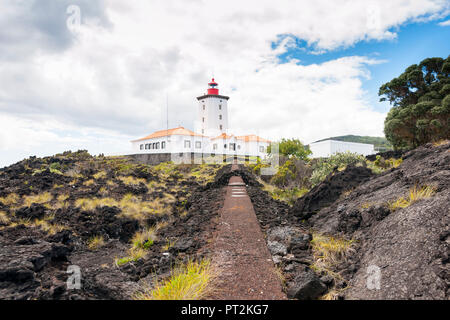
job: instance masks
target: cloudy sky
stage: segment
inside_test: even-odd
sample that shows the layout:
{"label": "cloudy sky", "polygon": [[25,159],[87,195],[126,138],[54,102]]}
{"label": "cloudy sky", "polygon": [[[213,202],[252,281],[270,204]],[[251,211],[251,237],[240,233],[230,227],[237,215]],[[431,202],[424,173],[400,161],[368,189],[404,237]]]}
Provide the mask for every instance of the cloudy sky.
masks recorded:
{"label": "cloudy sky", "polygon": [[229,115],[235,133],[257,133],[267,138],[296,137],[307,143],[326,137],[347,134],[383,136],[383,120],[390,105],[378,102],[378,87],[401,73],[408,66],[430,56],[447,57],[450,52],[450,0],[402,0],[356,1],[344,0],[286,1],[120,0],[0,0],[0,168],[32,155],[42,156],[70,150],[87,149],[92,153],[114,154],[129,151],[129,141],[166,127],[166,97],[169,101],[169,125],[193,128],[196,117],[196,96],[203,94],[212,75],[220,85],[221,94],[229,95]]}

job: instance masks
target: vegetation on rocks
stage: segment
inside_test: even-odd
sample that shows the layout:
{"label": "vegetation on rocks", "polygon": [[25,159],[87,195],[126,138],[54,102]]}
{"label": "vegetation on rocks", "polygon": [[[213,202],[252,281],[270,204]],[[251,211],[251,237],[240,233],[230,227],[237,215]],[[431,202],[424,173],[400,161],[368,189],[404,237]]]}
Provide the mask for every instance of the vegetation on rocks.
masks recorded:
{"label": "vegetation on rocks", "polygon": [[[4,284],[1,298],[26,299],[70,299],[73,294],[77,299],[90,297],[105,298],[131,297],[136,291],[138,281],[152,274],[160,275],[166,274],[174,263],[196,253],[199,248],[206,243],[206,237],[211,235],[209,222],[219,209],[213,206],[223,194],[210,190],[216,174],[224,165],[177,165],[165,163],[155,166],[136,163],[125,157],[90,156],[86,151],[68,152],[45,158],[32,157],[0,170],[0,245],[4,248],[0,265],[0,279],[5,271],[11,281]],[[53,283],[49,274],[56,273],[61,280],[67,277],[66,269],[69,264],[84,266],[84,276],[91,285],[76,293],[64,290],[56,292],[52,288]],[[30,261],[41,254],[47,259],[44,265],[33,271],[26,290],[20,290],[21,283],[16,282],[11,274],[26,272]],[[29,245],[30,254],[13,259],[12,255],[22,242]],[[56,245],[64,248],[53,255],[39,251]],[[194,215],[200,207],[211,207],[210,212]],[[149,277],[144,281],[152,286],[153,278]],[[12,264],[21,262],[23,269]],[[209,194],[207,198],[199,197],[199,194]],[[121,285],[111,285],[115,281],[119,281]],[[189,241],[184,237],[190,237],[196,241]],[[110,285],[112,289],[99,289]]]}

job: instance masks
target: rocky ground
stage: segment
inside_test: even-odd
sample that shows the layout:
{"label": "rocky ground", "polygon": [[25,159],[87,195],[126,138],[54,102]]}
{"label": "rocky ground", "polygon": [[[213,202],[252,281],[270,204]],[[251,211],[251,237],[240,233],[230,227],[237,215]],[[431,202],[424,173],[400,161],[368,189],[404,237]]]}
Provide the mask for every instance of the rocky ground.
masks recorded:
{"label": "rocky ground", "polygon": [[[125,159],[115,158],[92,157],[84,152],[77,152],[42,159],[30,158],[0,171],[0,299],[130,299],[145,286],[150,286],[154,281],[168,276],[173,265],[177,262],[209,254],[202,251],[215,227],[214,219],[222,203],[223,195],[217,188],[218,183],[211,183],[218,167],[205,168],[204,172],[189,166],[182,167],[164,166],[156,167],[134,164]],[[145,239],[148,245],[138,257],[132,258],[132,238],[138,233],[149,229],[153,230],[151,239]],[[81,290],[68,290],[66,286],[69,266],[78,266],[81,272]],[[82,199],[101,199],[94,203]],[[102,240],[96,246],[95,238]]]}
{"label": "rocky ground", "polygon": [[[340,172],[336,170],[321,183],[300,199],[291,207],[270,198],[268,194],[257,187],[252,187],[250,192],[255,209],[261,224],[266,233],[266,239],[273,258],[285,275],[285,289],[289,298],[308,299],[322,298],[327,299],[449,299],[449,294],[450,194],[450,143],[437,146],[429,144],[403,154],[403,163],[398,167],[377,175],[367,168],[351,166]],[[395,208],[394,204],[398,199],[407,198],[414,188],[432,190],[431,194],[404,207]],[[329,259],[327,248],[333,249],[336,254]]]}
{"label": "rocky ground", "polygon": [[[92,157],[85,152],[67,153],[42,159],[31,158],[0,170],[0,299],[131,299],[143,288],[169,276],[173,264],[194,257],[210,257],[213,237],[224,200],[224,190],[231,176],[240,176],[245,184],[287,297],[291,299],[449,299],[450,191],[450,142],[437,145],[429,144],[405,153],[389,154],[388,157],[403,157],[401,165],[377,174],[365,166],[349,166],[343,171],[336,170],[291,206],[271,198],[253,174],[244,165],[231,173],[231,166],[177,166],[165,164],[153,166],[135,164],[124,158]],[[74,265],[81,269],[81,290],[67,290],[66,282]]]}

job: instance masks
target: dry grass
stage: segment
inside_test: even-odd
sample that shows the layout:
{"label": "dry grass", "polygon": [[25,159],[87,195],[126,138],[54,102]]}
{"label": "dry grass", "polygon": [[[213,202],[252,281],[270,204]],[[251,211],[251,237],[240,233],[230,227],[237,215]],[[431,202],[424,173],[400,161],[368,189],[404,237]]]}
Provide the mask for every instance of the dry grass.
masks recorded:
{"label": "dry grass", "polygon": [[22,207],[30,207],[33,203],[40,204],[46,204],[52,201],[53,199],[53,197],[50,192],[44,192],[46,193],[42,193],[35,195],[24,196],[23,199]]}
{"label": "dry grass", "polygon": [[389,202],[389,207],[391,211],[395,211],[399,209],[408,207],[414,203],[422,199],[426,199],[432,197],[436,191],[434,187],[430,186],[424,186],[419,188],[415,185],[409,192],[407,196],[401,197],[396,200]]}
{"label": "dry grass", "polygon": [[90,179],[84,182],[83,183],[84,186],[91,186],[96,182],[92,179]]}
{"label": "dry grass", "polygon": [[96,208],[108,206],[116,206],[122,210],[122,215],[139,220],[145,219],[149,215],[157,214],[160,215],[171,214],[171,208],[168,204],[176,199],[170,195],[162,199],[157,198],[151,201],[143,201],[138,197],[132,194],[127,194],[119,201],[112,198],[80,198],[75,201],[75,206],[80,208],[84,211],[94,211]]}
{"label": "dry grass", "polygon": [[88,246],[89,250],[96,250],[100,248],[105,245],[105,242],[103,236],[95,236],[88,240]]}
{"label": "dry grass", "polygon": [[279,279],[283,289],[286,290],[287,286],[287,283],[285,275],[284,275],[282,267],[278,266],[275,266],[273,270],[275,274],[278,278]]}
{"label": "dry grass", "polygon": [[105,178],[107,176],[107,172],[105,171],[100,171],[93,175],[93,178],[96,179],[96,180]]}
{"label": "dry grass", "polygon": [[168,239],[167,238],[166,243],[161,249],[162,252],[166,252],[176,244],[177,240],[172,240]]}
{"label": "dry grass", "polygon": [[443,139],[435,142],[433,142],[433,146],[437,147],[438,146],[444,145],[450,143],[450,140],[446,139]]}
{"label": "dry grass", "polygon": [[338,289],[334,288],[332,289],[324,295],[319,298],[319,300],[338,300],[340,294],[349,288],[350,287],[346,287],[342,289]]}
{"label": "dry grass", "polygon": [[37,219],[32,221],[28,219],[21,219],[20,221],[14,222],[9,225],[11,227],[15,227],[21,225],[22,225],[29,228],[35,227],[39,228],[45,232],[50,235],[53,235],[66,229],[66,227],[62,225],[54,224],[49,223],[47,220],[43,219],[39,220]]}
{"label": "dry grass", "polygon": [[16,193],[10,193],[5,197],[1,197],[0,200],[1,203],[7,206],[16,205],[20,198]]}
{"label": "dry grass", "polygon": [[111,198],[80,198],[75,201],[75,206],[82,209],[84,211],[93,211],[97,208],[105,207],[108,206],[112,207],[113,206],[118,206],[118,202],[115,199]]}
{"label": "dry grass", "polygon": [[135,300],[198,300],[204,298],[212,291],[212,287],[211,283],[214,278],[214,274],[209,260],[204,260],[199,262],[190,261],[184,265],[181,265],[172,270],[170,278],[162,282],[156,284],[153,289],[144,289],[144,291],[135,295]]}
{"label": "dry grass", "polygon": [[6,212],[2,211],[0,211],[0,224],[7,225],[10,223],[10,220]]}
{"label": "dry grass", "polygon": [[311,241],[314,259],[314,263],[311,267],[316,271],[324,271],[336,278],[337,275],[330,271],[341,262],[346,260],[347,256],[353,251],[354,240],[348,240],[320,234],[316,233],[313,233],[313,238]]}
{"label": "dry grass", "polygon": [[197,181],[199,184],[203,184],[204,185],[210,182],[213,182],[217,171],[220,169],[220,166],[215,166],[208,164],[201,164],[203,165],[198,165],[194,166],[188,175],[188,177],[194,177]]}
{"label": "dry grass", "polygon": [[140,178],[136,178],[132,176],[121,176],[123,177],[118,177],[119,181],[120,179],[124,184],[129,185],[138,185],[141,183],[145,184],[148,182],[144,179]]}

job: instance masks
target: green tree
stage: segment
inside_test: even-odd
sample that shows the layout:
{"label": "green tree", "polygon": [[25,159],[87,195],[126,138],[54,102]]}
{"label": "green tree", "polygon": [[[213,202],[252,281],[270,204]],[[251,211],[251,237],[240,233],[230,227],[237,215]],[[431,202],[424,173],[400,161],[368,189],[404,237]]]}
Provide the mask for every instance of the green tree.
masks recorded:
{"label": "green tree", "polygon": [[[303,145],[300,140],[296,139],[283,139],[277,143],[279,143],[279,154],[284,156],[291,157],[295,157],[302,160],[308,160],[308,156],[312,153],[309,148],[309,147]],[[269,145],[268,151],[269,155],[271,152],[271,148]]]}
{"label": "green tree", "polygon": [[408,147],[416,147],[422,144],[450,137],[450,78],[450,56],[446,59],[438,58],[427,58],[419,64],[410,65],[400,76],[381,86],[379,90],[380,101],[389,101],[393,106],[386,117],[384,130],[386,137],[396,149]]}

